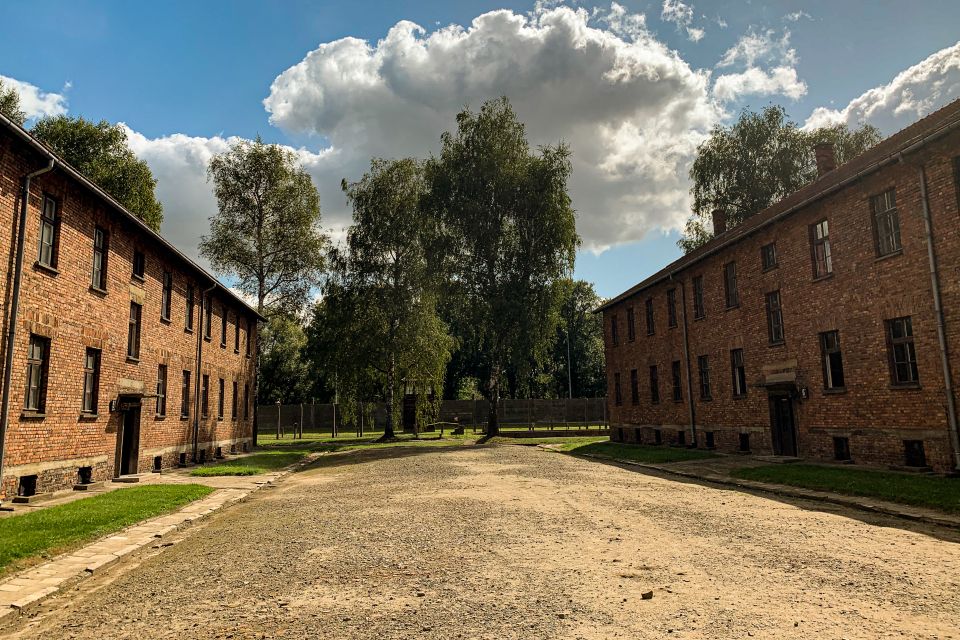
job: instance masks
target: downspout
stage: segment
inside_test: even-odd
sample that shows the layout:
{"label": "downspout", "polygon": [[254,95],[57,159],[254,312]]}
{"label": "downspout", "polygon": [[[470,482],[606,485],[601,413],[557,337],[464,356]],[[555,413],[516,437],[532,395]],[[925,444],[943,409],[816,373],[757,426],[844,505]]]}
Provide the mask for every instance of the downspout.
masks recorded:
{"label": "downspout", "polygon": [[56,159],[50,158],[47,166],[24,176],[19,221],[17,232],[17,250],[15,262],[10,314],[7,330],[6,350],[4,363],[2,399],[0,403],[0,502],[4,496],[2,492],[3,466],[6,433],[8,425],[8,418],[10,394],[11,374],[18,316],[20,292],[22,278],[25,237],[25,226],[27,221],[30,186],[32,179],[53,170],[56,164]]}
{"label": "downspout", "polygon": [[194,409],[192,455],[192,459],[195,464],[198,460],[198,446],[201,399],[200,394],[202,374],[202,345],[206,334],[205,313],[205,303],[209,295],[219,286],[215,283],[209,288],[202,291],[199,309],[199,317],[197,327],[196,370],[194,384]]}
{"label": "downspout", "polygon": [[[697,448],[697,432],[696,428],[694,396],[692,384],[691,362],[690,361],[688,328],[686,308],[685,285],[684,281],[679,281],[681,296],[681,309],[683,346],[688,403],[689,421],[689,425],[691,432],[691,447]],[[669,281],[675,281],[673,274],[669,275]]]}
{"label": "downspout", "polygon": [[[938,269],[934,245],[934,240],[924,168],[921,161],[917,166],[920,187],[923,217],[927,248],[938,340],[944,381],[950,437],[954,458],[953,466],[955,471],[960,471],[960,430],[958,426],[956,403],[952,383],[951,369],[946,337],[946,332],[940,288]],[[900,161],[904,162],[901,155]]]}

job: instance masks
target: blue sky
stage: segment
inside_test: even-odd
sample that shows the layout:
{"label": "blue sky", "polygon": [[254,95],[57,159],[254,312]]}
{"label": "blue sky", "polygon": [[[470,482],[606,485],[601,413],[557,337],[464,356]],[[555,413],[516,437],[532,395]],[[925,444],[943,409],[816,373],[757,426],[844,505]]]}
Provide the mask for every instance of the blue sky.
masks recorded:
{"label": "blue sky", "polygon": [[[167,217],[163,231],[187,251],[194,251],[212,202],[202,175],[204,161],[234,136],[263,138],[298,148],[320,188],[326,224],[337,233],[349,219],[337,186],[341,177],[356,178],[371,155],[425,155],[434,150],[441,131],[452,127],[456,106],[507,92],[536,142],[569,141],[575,156],[572,196],[580,214],[584,248],[578,260],[578,275],[595,282],[601,295],[615,295],[679,255],[674,244],[685,211],[686,171],[694,148],[713,124],[725,122],[741,108],[780,103],[802,124],[821,106],[820,121],[871,121],[888,134],[958,95],[960,2],[631,2],[611,3],[395,2],[63,2],[47,0],[41,12],[34,3],[5,3],[5,36],[0,42],[0,74],[37,95],[36,113],[61,111],[126,123],[131,129],[134,149],[154,167]],[[475,18],[499,8],[511,11],[471,29]],[[405,19],[423,27],[421,34],[394,28]],[[435,30],[453,24],[465,29],[443,37]],[[377,46],[394,29],[390,46]],[[895,82],[899,73],[913,67],[912,74]]]}

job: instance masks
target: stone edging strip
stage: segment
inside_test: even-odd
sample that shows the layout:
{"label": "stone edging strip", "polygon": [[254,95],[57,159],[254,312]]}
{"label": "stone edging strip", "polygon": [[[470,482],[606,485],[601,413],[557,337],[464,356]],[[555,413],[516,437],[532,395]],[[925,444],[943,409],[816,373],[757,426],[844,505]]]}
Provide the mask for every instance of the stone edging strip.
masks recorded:
{"label": "stone edging strip", "polygon": [[67,584],[86,577],[112,564],[124,556],[153,544],[168,534],[186,527],[222,509],[242,501],[255,491],[279,481],[316,460],[319,454],[310,454],[300,461],[280,472],[267,475],[264,481],[249,489],[218,489],[205,497],[190,503],[181,509],[134,525],[89,544],[78,550],[61,555],[43,564],[20,572],[0,583],[0,623],[58,592]]}
{"label": "stone edging strip", "polygon": [[960,518],[923,509],[884,501],[877,501],[862,497],[845,495],[828,492],[732,478],[715,474],[699,473],[656,465],[583,453],[571,455],[631,466],[691,479],[790,497],[824,502],[928,524],[960,530]]}

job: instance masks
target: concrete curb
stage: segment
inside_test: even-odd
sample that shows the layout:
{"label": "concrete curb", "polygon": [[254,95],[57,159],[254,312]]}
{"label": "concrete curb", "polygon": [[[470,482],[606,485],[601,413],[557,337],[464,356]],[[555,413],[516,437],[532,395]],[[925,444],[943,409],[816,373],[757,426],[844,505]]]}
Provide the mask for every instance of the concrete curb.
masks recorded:
{"label": "concrete curb", "polygon": [[243,501],[260,489],[273,485],[316,461],[320,454],[315,453],[277,473],[267,475],[266,479],[249,489],[217,489],[207,496],[188,504],[179,510],[138,523],[90,543],[75,551],[63,554],[43,564],[19,572],[0,582],[0,625],[4,624],[56,593],[113,564],[131,553],[153,545],[169,534],[183,530],[219,511]]}
{"label": "concrete curb", "polygon": [[824,502],[932,525],[960,530],[960,518],[935,512],[930,510],[854,496],[849,496],[822,491],[805,489],[776,484],[764,483],[727,477],[715,474],[699,473],[657,465],[584,453],[571,455],[630,466],[690,479],[788,497]]}

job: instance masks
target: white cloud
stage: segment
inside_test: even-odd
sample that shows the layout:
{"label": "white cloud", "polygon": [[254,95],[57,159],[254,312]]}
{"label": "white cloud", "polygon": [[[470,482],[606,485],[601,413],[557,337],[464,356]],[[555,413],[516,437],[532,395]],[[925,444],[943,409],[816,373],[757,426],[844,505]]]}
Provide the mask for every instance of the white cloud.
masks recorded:
{"label": "white cloud", "polygon": [[684,3],[680,0],[663,0],[661,15],[661,20],[675,24],[677,28],[685,30],[689,39],[695,43],[702,39],[705,33],[703,29],[697,28],[692,26],[694,14],[692,7]]}
{"label": "white cloud", "polygon": [[399,22],[376,44],[350,37],[323,44],[276,78],[264,103],[272,123],[294,135],[314,135],[337,150],[336,162],[318,164],[316,176],[328,222],[349,220],[338,188],[335,199],[331,193],[342,177],[358,178],[372,156],[422,156],[438,149],[440,132],[455,128],[454,116],[466,103],[477,109],[483,100],[507,94],[535,145],[567,141],[573,150],[572,196],[579,215],[578,226],[587,248],[600,249],[617,243],[641,239],[649,230],[678,228],[689,212],[687,170],[697,145],[721,115],[709,95],[708,74],[696,71],[646,30],[642,16],[630,14],[616,4],[606,14],[560,6],[540,6],[527,16],[503,10],[482,14],[467,27],[454,25],[429,32],[412,22]]}
{"label": "white cloud", "polygon": [[[0,79],[7,86],[16,90],[19,94],[21,108],[27,115],[27,119],[31,120],[39,117],[60,115],[67,113],[67,98],[63,93],[45,92],[31,83],[0,75]],[[71,83],[67,82],[64,87],[64,92],[70,89]]]}
{"label": "white cloud", "polygon": [[954,45],[938,51],[922,61],[898,74],[890,83],[871,89],[854,99],[844,109],[816,108],[806,122],[805,129],[843,122],[850,126],[866,123],[876,126],[885,134],[892,134],[920,118],[960,97],[960,42]]}
{"label": "white cloud", "polygon": [[773,29],[763,31],[751,30],[740,38],[735,45],[726,51],[717,65],[718,68],[742,66],[744,70],[716,76],[712,90],[716,99],[725,102],[738,100],[746,95],[782,95],[795,100],[805,95],[808,86],[799,78],[795,67],[798,59],[796,52],[790,45],[790,32],[785,29],[779,37]]}
{"label": "white cloud", "polygon": [[804,10],[799,10],[785,15],[784,18],[785,21],[793,22],[797,22],[802,19],[813,20],[812,16]]}

